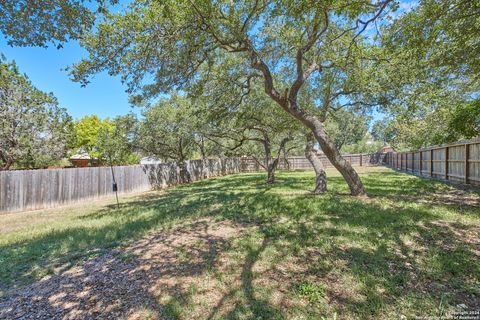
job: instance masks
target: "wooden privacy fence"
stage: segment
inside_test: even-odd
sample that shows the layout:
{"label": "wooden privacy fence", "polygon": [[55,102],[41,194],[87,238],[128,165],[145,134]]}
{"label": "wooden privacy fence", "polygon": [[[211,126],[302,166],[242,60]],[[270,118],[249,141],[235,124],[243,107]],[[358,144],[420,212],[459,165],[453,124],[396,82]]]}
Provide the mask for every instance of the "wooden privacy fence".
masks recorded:
{"label": "wooden privacy fence", "polygon": [[[113,195],[113,183],[111,167],[88,167],[86,168],[53,169],[0,171],[0,212],[22,211],[46,208],[77,202],[109,195]],[[173,162],[145,165],[121,166],[115,166],[113,169],[119,193],[130,193],[165,188],[180,183],[180,170],[177,164]],[[186,167],[193,181],[211,177],[242,172],[262,171],[261,166],[254,159],[238,158],[193,160],[186,162]],[[353,154],[343,156],[355,166],[367,166],[382,163],[386,154]],[[311,165],[305,157],[289,157],[288,160],[282,160],[279,165],[279,169],[310,169]],[[327,168],[332,166],[325,155],[318,156]]]}
{"label": "wooden privacy fence", "polygon": [[[349,154],[341,155],[354,166],[369,166],[378,165],[384,163],[386,159],[386,153],[376,153],[372,154]],[[300,169],[312,169],[312,165],[305,156],[293,156],[286,159],[281,159],[279,163],[279,169],[293,170]],[[242,164],[241,168],[242,172],[255,172],[263,169],[256,159],[248,158],[241,158]],[[317,156],[321,160],[324,167],[329,168],[333,166],[325,155],[321,154]]]}
{"label": "wooden privacy fence", "polygon": [[480,138],[474,140],[429,147],[413,151],[403,152],[389,152],[386,157],[386,164],[391,167],[400,170],[432,178],[480,185]]}
{"label": "wooden privacy fence", "polygon": [[[0,212],[22,211],[53,207],[108,195],[113,195],[113,183],[111,167],[89,167],[86,168],[27,170],[0,171]],[[116,166],[113,169],[119,192],[124,193],[138,192],[175,185],[180,182],[179,167],[174,163],[164,163],[152,165]],[[240,172],[240,161],[237,157],[230,159],[215,159],[187,161],[187,168],[193,180]]]}

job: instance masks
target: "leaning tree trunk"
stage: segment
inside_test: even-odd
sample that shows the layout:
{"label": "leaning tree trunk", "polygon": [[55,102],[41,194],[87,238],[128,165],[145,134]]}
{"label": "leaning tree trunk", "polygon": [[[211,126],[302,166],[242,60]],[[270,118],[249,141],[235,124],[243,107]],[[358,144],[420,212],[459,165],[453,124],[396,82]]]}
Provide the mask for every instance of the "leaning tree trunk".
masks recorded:
{"label": "leaning tree trunk", "polygon": [[345,160],[341,155],[339,151],[333,143],[329,138],[325,131],[323,123],[316,119],[313,123],[312,131],[316,139],[319,143],[322,150],[326,156],[330,161],[335,168],[340,172],[347,183],[350,189],[351,194],[355,196],[360,196],[366,194],[363,184],[359,176],[350,163]]}
{"label": "leaning tree trunk", "polygon": [[298,107],[294,102],[290,101],[290,107],[286,106],[286,111],[299,120],[312,131],[322,150],[332,164],[342,175],[349,187],[351,194],[355,196],[360,196],[366,194],[363,184],[360,178],[349,162],[346,161],[341,155],[339,151],[328,136],[325,130],[324,125],[319,118],[300,109]]}
{"label": "leaning tree trunk", "polygon": [[317,156],[314,147],[314,137],[313,133],[308,133],[306,136],[305,155],[306,157],[312,165],[314,169],[316,176],[316,181],[315,188],[313,192],[316,194],[325,193],[327,190],[327,185],[326,174],[324,170],[323,165],[321,161]]}
{"label": "leaning tree trunk", "polygon": [[[341,155],[339,151],[332,142],[325,131],[324,125],[320,119],[314,115],[299,108],[297,101],[297,96],[301,87],[311,73],[316,68],[309,68],[309,70],[304,70],[302,66],[303,60],[303,54],[310,49],[314,42],[300,49],[297,53],[297,78],[290,89],[286,89],[283,95],[274,88],[273,77],[267,65],[262,60],[254,50],[250,50],[251,67],[263,73],[265,92],[283,109],[310,129],[319,143],[323,152],[337,170],[341,173],[348,185],[353,196],[365,195],[365,190],[359,176],[350,164]],[[309,67],[319,67],[314,64]]]}

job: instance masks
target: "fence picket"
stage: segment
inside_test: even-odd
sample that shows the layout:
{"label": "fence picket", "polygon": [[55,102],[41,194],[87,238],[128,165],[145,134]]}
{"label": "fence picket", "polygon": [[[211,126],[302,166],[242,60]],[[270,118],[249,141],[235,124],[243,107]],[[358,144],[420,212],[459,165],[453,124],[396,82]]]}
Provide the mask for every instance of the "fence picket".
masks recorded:
{"label": "fence picket", "polygon": [[[412,155],[412,164],[415,160],[413,154],[420,153],[420,166],[419,174],[423,176],[423,163],[429,163],[428,173],[427,176],[440,179],[466,183],[480,185],[480,137],[473,140],[424,148],[416,151],[400,152],[391,152],[386,158],[386,164],[391,167],[395,168],[399,170],[409,172],[408,160],[408,155]],[[403,158],[406,159],[407,164],[403,167]],[[412,173],[415,173],[416,171],[413,165]],[[424,158],[429,155],[429,159]],[[398,163],[400,158],[400,166]]]}
{"label": "fence picket", "polygon": [[[0,171],[0,212],[6,212],[32,210],[53,207],[61,205],[109,195],[113,195],[111,171],[109,167],[94,167],[88,168],[51,169]],[[153,188],[163,188],[178,184],[178,167],[176,163],[162,163],[153,165],[116,166],[114,170],[120,193],[127,193],[147,191]],[[195,160],[188,161],[187,166],[193,181],[232,173],[259,171],[261,168],[255,160],[242,158],[229,158],[227,159],[217,159]],[[386,154],[375,154],[369,155],[353,154],[344,156],[352,165],[370,166],[386,162]],[[289,157],[287,161],[283,160],[279,165],[279,169],[289,169],[287,162],[290,162],[290,169],[310,169],[312,164],[304,157]],[[319,156],[325,167],[333,167],[324,154]]]}

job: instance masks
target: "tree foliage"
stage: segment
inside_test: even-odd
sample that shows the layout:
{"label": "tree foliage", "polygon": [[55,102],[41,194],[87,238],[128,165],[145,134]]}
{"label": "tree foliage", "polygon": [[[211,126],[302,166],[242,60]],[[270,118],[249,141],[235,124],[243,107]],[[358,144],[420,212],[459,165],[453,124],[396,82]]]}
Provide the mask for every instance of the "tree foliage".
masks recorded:
{"label": "tree foliage", "polygon": [[115,4],[118,0],[64,0],[60,1],[54,0],[2,0],[0,3],[0,30],[7,39],[7,44],[18,46],[36,46],[45,47],[51,43],[60,47],[62,43],[66,42],[71,39],[79,39],[84,33],[84,32],[92,27],[95,21],[95,14],[105,12],[107,4]]}
{"label": "tree foliage", "polygon": [[474,105],[480,89],[479,67],[480,31],[479,33],[480,1],[444,0],[424,0],[419,2],[415,9],[401,16],[390,25],[384,28],[385,32],[382,38],[382,50],[388,59],[377,67],[375,74],[384,89],[384,111],[388,111],[385,119],[375,125],[374,135],[386,140],[399,150],[410,149],[451,142],[461,139],[475,136],[475,132],[466,128],[473,128],[477,117]]}
{"label": "tree foliage", "polygon": [[477,99],[472,102],[458,105],[455,109],[452,117],[449,124],[449,129],[463,138],[467,138],[467,139],[480,136],[480,99]]}
{"label": "tree foliage", "polygon": [[75,127],[76,147],[78,152],[85,152],[94,157],[100,157],[100,151],[98,150],[98,146],[101,142],[100,134],[113,131],[113,125],[109,119],[102,120],[96,115],[92,115],[88,116],[85,116],[75,123]]}
{"label": "tree foliage", "polygon": [[318,116],[307,106],[300,103],[304,85],[311,87],[315,95],[310,101],[325,116],[330,108],[339,108],[343,105],[372,106],[376,102],[363,99],[372,87],[369,78],[363,73],[364,67],[376,59],[374,42],[369,39],[365,30],[384,14],[393,1],[388,0],[377,2],[325,1],[311,0],[299,1],[182,1],[169,0],[160,2],[133,1],[126,11],[107,15],[94,31],[82,40],[82,44],[89,52],[89,57],[76,65],[72,74],[74,80],[87,84],[89,75],[106,70],[113,75],[120,75],[128,84],[131,93],[138,93],[136,103],[176,88],[187,90],[197,82],[199,70],[206,66],[224,66],[232,61],[225,58],[225,54],[234,55],[236,59],[228,69],[235,71],[239,75],[237,82],[247,88],[255,78],[264,86],[265,93],[282,109],[291,115],[312,131],[325,153],[345,178],[353,194],[363,194],[364,190],[360,179],[349,163],[344,160],[326,133],[323,124],[324,118]]}
{"label": "tree foliage", "polygon": [[478,53],[480,49],[480,0],[421,0],[416,9],[409,12],[399,18],[388,28],[388,32],[385,37],[385,44],[392,48],[401,48],[407,52],[411,63],[417,64],[421,63],[428,68],[433,68],[447,76],[463,79],[469,78],[468,81],[474,83],[478,90],[480,69],[480,57]]}
{"label": "tree foliage", "polygon": [[342,148],[347,145],[355,144],[364,138],[368,131],[368,125],[370,118],[364,115],[342,109],[332,113],[332,114],[326,122],[326,129],[332,140],[338,149],[343,151]]}
{"label": "tree foliage", "polygon": [[139,157],[135,152],[137,135],[139,124],[136,116],[132,114],[117,117],[108,123],[110,124],[106,126],[101,126],[98,132],[98,138],[95,146],[101,160],[104,164],[117,165],[139,164]]}
{"label": "tree foliage", "polygon": [[196,120],[198,115],[195,108],[191,100],[181,95],[175,95],[169,98],[164,98],[154,105],[147,107],[143,113],[144,118],[140,125],[138,136],[137,145],[149,155],[154,155],[164,160],[172,160],[182,162],[191,158],[194,154],[198,147],[196,139],[198,139],[198,134],[195,129]]}
{"label": "tree foliage", "polygon": [[0,63],[0,169],[8,169],[12,166],[30,168],[41,167],[51,164],[65,156],[68,148],[72,142],[72,120],[64,108],[59,108],[57,100],[52,94],[48,94],[36,89],[26,76],[20,73],[16,65],[1,58]]}
{"label": "tree foliage", "polygon": [[258,165],[267,171],[267,183],[273,183],[275,179],[275,171],[282,156],[285,157],[292,152],[298,152],[304,144],[301,126],[287,114],[275,106],[273,101],[263,94],[258,86],[250,89],[249,93],[234,106],[221,102],[215,106],[216,110],[213,125],[210,130],[205,132],[206,136],[220,144],[237,156],[247,156],[255,159]]}

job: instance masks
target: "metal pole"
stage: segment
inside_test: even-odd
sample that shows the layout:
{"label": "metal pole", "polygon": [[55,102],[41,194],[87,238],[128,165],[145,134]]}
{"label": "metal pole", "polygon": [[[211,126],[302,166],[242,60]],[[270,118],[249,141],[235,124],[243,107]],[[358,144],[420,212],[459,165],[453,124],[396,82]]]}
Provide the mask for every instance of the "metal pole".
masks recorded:
{"label": "metal pole", "polygon": [[119,206],[118,191],[118,187],[115,178],[112,162],[110,160],[111,174],[112,172],[113,186],[113,190],[115,191],[117,204],[117,209],[121,208]]}

